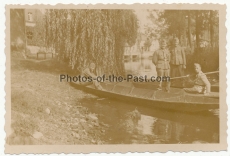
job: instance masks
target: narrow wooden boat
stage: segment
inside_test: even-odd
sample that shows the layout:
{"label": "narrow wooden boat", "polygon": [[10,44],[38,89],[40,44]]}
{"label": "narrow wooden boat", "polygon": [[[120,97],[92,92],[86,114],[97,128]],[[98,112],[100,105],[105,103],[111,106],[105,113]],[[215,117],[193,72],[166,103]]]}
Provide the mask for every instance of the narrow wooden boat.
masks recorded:
{"label": "narrow wooden boat", "polygon": [[[158,86],[158,82],[132,82],[135,87],[140,88],[147,88],[149,89],[154,88]],[[218,83],[215,83],[211,84],[211,92],[219,92],[219,85]],[[183,87],[177,84],[173,85],[171,85],[171,88],[183,88]]]}
{"label": "narrow wooden boat", "polygon": [[74,87],[96,95],[100,97],[117,99],[120,100],[141,105],[146,105],[151,106],[157,108],[177,111],[194,112],[202,111],[206,111],[210,109],[219,109],[219,92],[212,92],[207,97],[202,94],[194,94],[186,93],[183,89],[179,88],[171,88],[169,93],[164,91],[160,91],[155,88],[140,88],[136,87],[131,83],[126,82],[118,83],[100,83],[105,90],[99,90],[95,89],[94,85],[85,86],[78,83],[72,82],[70,84]]}

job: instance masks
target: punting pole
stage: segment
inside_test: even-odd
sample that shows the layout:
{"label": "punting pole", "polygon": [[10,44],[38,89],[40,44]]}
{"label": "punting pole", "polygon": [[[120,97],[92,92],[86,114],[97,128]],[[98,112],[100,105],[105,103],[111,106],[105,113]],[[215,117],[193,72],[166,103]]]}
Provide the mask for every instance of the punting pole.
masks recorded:
{"label": "punting pole", "polygon": [[[170,78],[170,80],[175,79],[177,79],[189,77],[189,75],[185,75],[187,76],[176,77]],[[207,74],[212,74],[219,73],[219,71],[212,71],[214,72],[209,72],[203,74],[209,75]]]}

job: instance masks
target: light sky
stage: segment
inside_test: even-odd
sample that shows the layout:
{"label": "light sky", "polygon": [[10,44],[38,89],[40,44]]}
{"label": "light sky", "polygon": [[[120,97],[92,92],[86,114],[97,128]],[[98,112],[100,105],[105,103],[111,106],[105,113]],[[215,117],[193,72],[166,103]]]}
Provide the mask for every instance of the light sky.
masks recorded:
{"label": "light sky", "polygon": [[139,21],[140,31],[143,32],[144,32],[144,25],[149,24],[150,24],[151,21],[147,18],[148,14],[147,10],[141,9],[136,9],[135,12]]}

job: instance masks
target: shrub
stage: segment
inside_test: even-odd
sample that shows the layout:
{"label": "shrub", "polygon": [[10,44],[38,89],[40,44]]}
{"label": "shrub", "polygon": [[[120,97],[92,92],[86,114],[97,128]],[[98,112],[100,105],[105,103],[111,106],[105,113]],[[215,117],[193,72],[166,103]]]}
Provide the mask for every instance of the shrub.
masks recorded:
{"label": "shrub", "polygon": [[26,51],[25,52],[26,56],[31,54],[31,50],[27,47],[26,46]]}
{"label": "shrub", "polygon": [[193,71],[193,64],[195,63],[199,63],[201,65],[203,73],[204,72],[209,72],[216,71],[219,67],[219,47],[205,47],[203,48],[197,48],[193,54],[187,54],[186,59],[187,57],[187,69],[189,72]]}
{"label": "shrub", "polygon": [[201,65],[202,69],[202,71],[207,72],[216,71],[218,69],[219,65],[219,48],[217,47],[211,48],[213,47],[205,47],[203,48],[196,48],[194,53],[193,54],[189,53],[187,53],[187,68],[189,72],[193,71],[193,64],[195,63],[199,63]]}
{"label": "shrub", "polygon": [[11,42],[11,51],[21,51],[25,50],[25,44],[21,38],[19,36],[16,40]]}

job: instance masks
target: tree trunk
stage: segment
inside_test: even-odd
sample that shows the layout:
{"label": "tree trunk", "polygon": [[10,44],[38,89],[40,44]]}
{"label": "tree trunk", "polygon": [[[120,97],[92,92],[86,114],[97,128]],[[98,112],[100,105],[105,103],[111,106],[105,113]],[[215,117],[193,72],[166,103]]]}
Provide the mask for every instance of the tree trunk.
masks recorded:
{"label": "tree trunk", "polygon": [[180,13],[180,17],[181,21],[179,22],[181,22],[180,26],[181,24],[179,31],[179,35],[181,43],[181,46],[186,47],[187,46],[186,39],[186,19],[185,14],[186,12],[185,11],[181,11]]}
{"label": "tree trunk", "polygon": [[200,34],[200,27],[199,23],[200,25],[199,18],[199,11],[196,11],[196,47],[199,48],[200,40],[199,36]]}
{"label": "tree trunk", "polygon": [[214,30],[213,26],[214,28],[213,23],[213,19],[212,21],[213,17],[213,12],[214,11],[210,10],[210,20],[209,18],[210,26],[210,39],[211,47],[213,47],[214,42],[213,44],[214,38]]}
{"label": "tree trunk", "polygon": [[192,48],[192,44],[191,31],[191,18],[190,11],[188,11],[188,39],[190,48]]}

